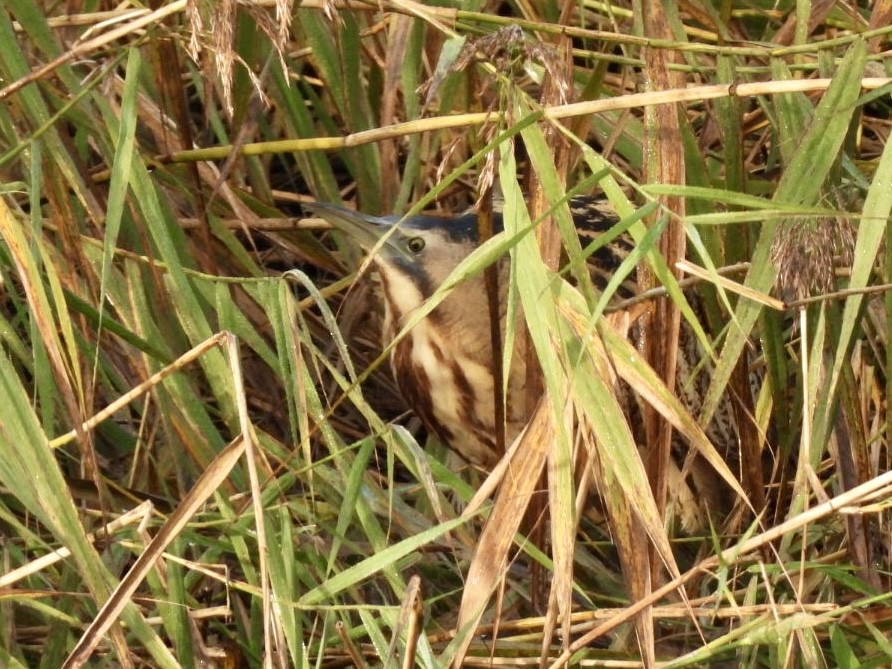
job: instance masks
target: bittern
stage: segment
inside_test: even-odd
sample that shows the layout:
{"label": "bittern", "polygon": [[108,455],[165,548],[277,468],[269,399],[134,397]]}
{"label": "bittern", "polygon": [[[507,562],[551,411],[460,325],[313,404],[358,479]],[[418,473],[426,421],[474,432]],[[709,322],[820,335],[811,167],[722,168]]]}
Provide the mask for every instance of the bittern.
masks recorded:
{"label": "bittern", "polygon": [[[501,364],[501,356],[493,356],[489,302],[481,273],[459,283],[432,312],[419,321],[391,350],[391,364],[400,392],[428,429],[471,463],[489,467],[497,460],[493,366]],[[367,250],[376,249],[371,259],[381,280],[385,312],[383,327],[384,345],[390,345],[412,316],[478,244],[477,216],[473,213],[452,217],[425,215],[375,217],[328,204],[314,203],[306,207],[360,244]],[[523,353],[513,352],[505,398],[505,436],[508,444],[521,430],[528,417],[525,404],[526,365]],[[602,201],[591,198],[573,198],[569,204],[580,235],[593,236],[616,224],[618,218]],[[620,236],[601,248],[587,261],[595,284],[603,288],[631,247],[629,239]],[[507,306],[508,261],[499,261],[499,300],[500,326],[504,334]],[[495,214],[493,222],[497,232],[501,229],[501,215]]]}

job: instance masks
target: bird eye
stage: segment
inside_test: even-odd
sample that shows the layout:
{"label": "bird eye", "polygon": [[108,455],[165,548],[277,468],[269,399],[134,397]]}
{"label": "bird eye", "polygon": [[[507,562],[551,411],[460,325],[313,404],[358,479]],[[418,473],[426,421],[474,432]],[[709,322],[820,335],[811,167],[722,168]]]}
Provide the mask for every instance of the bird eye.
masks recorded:
{"label": "bird eye", "polygon": [[409,251],[414,254],[417,254],[424,250],[426,244],[423,238],[419,237],[415,237],[407,240],[406,244]]}

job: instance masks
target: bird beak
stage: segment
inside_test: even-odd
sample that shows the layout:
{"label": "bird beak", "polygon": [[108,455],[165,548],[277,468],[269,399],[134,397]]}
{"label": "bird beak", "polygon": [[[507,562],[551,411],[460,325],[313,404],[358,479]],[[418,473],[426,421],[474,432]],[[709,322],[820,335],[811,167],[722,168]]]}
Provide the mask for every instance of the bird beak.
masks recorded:
{"label": "bird beak", "polygon": [[394,219],[372,216],[326,203],[318,203],[303,204],[304,209],[316,216],[323,219],[348,236],[369,252],[378,246],[392,252],[401,252],[392,235],[399,233],[394,228]]}

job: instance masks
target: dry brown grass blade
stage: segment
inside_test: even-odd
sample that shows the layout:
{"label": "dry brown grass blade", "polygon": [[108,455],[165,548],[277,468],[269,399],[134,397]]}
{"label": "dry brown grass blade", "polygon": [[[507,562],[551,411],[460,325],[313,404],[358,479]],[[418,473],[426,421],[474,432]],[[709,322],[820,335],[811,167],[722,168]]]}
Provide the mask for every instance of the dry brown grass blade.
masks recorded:
{"label": "dry brown grass blade", "polygon": [[[399,123],[388,126],[341,135],[249,143],[236,147],[228,145],[182,151],[157,158],[160,163],[175,163],[229,158],[235,151],[240,155],[261,155],[294,151],[333,150],[357,147],[380,142],[389,139],[402,139],[409,135],[453,129],[457,130],[500,121],[500,115],[492,112],[473,112],[431,117]],[[636,110],[643,106],[704,101],[730,97],[743,98],[753,96],[822,91],[829,89],[832,79],[822,78],[746,83],[735,85],[706,85],[644,93],[639,93],[545,108],[542,113],[544,119],[553,120],[590,116],[618,110]],[[864,90],[874,90],[892,83],[892,77],[865,77],[860,81]]]}
{"label": "dry brown grass blade", "polygon": [[[645,107],[645,181],[650,183],[685,184],[685,165],[679,109],[674,105],[653,105]],[[657,300],[652,311],[645,316],[645,356],[669,388],[675,388],[680,320],[680,311],[673,300]],[[655,411],[647,407],[644,412],[645,430],[651,447],[645,458],[658,507],[662,513],[666,506],[672,427]],[[678,51],[653,48],[644,50],[646,78],[650,90],[664,90],[681,87],[685,76],[678,70],[670,70],[670,64],[679,65],[682,57]],[[685,255],[685,237],[682,223],[685,213],[685,200],[677,196],[661,196],[661,204],[672,216],[660,241],[660,249],[670,268]],[[657,39],[674,39],[663,3],[646,3],[642,6],[645,35]],[[652,286],[653,278],[645,265],[637,271],[645,271],[645,287]],[[674,270],[676,280],[680,278],[680,271]],[[659,561],[652,560],[656,570]]]}
{"label": "dry brown grass blade", "polygon": [[555,430],[550,403],[545,395],[540,402],[530,422],[506,457],[507,462],[500,489],[487,522],[481,534],[477,549],[468,571],[457,624],[457,632],[461,639],[452,663],[456,669],[461,666],[486,606],[506,568],[508,554],[543,469],[549,446],[553,443]]}
{"label": "dry brown grass blade", "polygon": [[418,638],[421,632],[421,621],[423,610],[423,603],[421,585],[421,578],[417,575],[413,575],[409,580],[399,613],[397,621],[384,663],[384,667],[395,667],[401,636],[404,637],[404,647],[400,666],[406,669],[416,666],[416,655]]}
{"label": "dry brown grass blade", "polygon": [[[686,178],[680,111],[674,104],[645,107],[644,181],[654,183],[683,184]],[[673,300],[658,300],[644,321],[644,351],[646,358],[669,388],[674,388],[678,365],[678,351],[681,316],[679,308]],[[652,405],[644,405],[644,430],[649,446],[645,455],[645,463],[659,513],[665,514],[668,497],[671,462],[672,425]],[[684,75],[678,69],[670,70],[670,64],[677,65],[682,61],[679,51],[650,48],[644,50],[645,78],[651,91],[677,88],[684,83]],[[659,583],[662,576],[662,564],[655,547],[649,544],[644,533],[636,519],[630,518],[633,523],[633,539],[642,549],[646,548],[650,558],[650,565],[640,564],[638,560],[629,560],[637,573],[627,575],[633,599],[637,600],[648,595],[652,583]],[[685,200],[677,196],[661,197],[663,206],[672,216],[660,241],[660,249],[670,268],[685,255],[685,238],[682,223],[685,212]],[[674,39],[663,3],[642,3],[644,35],[656,39]],[[647,609],[636,623],[644,667],[653,667],[656,661],[654,644],[652,612]],[[653,284],[653,274],[644,266],[639,270],[639,282],[646,288]],[[676,280],[681,276],[677,270],[673,270]]]}
{"label": "dry brown grass blade", "polygon": [[[562,640],[567,644],[571,636],[570,622],[572,610],[573,564],[579,514],[576,507],[576,501],[567,495],[562,495],[559,486],[563,484],[559,469],[565,467],[573,472],[573,463],[564,461],[558,456],[557,449],[551,449],[547,462],[548,511],[551,528],[551,551],[554,564],[548,602],[548,619],[542,641],[542,662],[546,656],[548,647],[552,644],[555,625],[561,625]],[[574,426],[574,406],[570,403],[564,408],[563,423],[566,429]],[[582,483],[577,491],[577,497],[586,495],[588,486]],[[588,468],[585,472],[578,475],[576,480],[588,475]]]}
{"label": "dry brown grass blade", "polygon": [[[386,64],[384,75],[380,120],[381,125],[390,125],[399,119],[399,83],[406,56],[408,43],[414,24],[410,17],[397,14],[390,23],[386,48]],[[399,172],[399,148],[400,140],[395,139],[380,145],[382,173],[382,189],[384,201],[391,202],[399,191],[400,186],[397,179]]]}
{"label": "dry brown grass blade", "polygon": [[335,622],[335,631],[342,644],[343,648],[355,669],[367,669],[368,665],[356,645],[350,637],[347,629],[342,621]]}
{"label": "dry brown grass blade", "polygon": [[752,289],[740,283],[719,275],[715,275],[703,268],[687,260],[681,260],[675,263],[676,268],[683,272],[706,282],[719,284],[723,289],[737,294],[745,298],[776,310],[783,311],[786,307],[784,302],[769,295]]}
{"label": "dry brown grass blade", "polygon": [[[56,550],[33,560],[23,566],[0,575],[0,589],[9,587],[17,582],[68,558],[71,554],[70,549],[63,546]],[[152,505],[151,501],[145,501],[114,519],[95,531],[88,534],[88,539],[93,541],[98,537],[105,539],[122,528],[137,523],[144,522],[152,512]]]}
{"label": "dry brown grass blade", "polygon": [[[181,370],[190,363],[201,356],[210,349],[223,343],[229,335],[225,331],[216,334],[202,342],[181,356],[175,361],[136,386],[103,409],[85,421],[80,427],[81,431],[88,432],[121,409],[148,392],[164,379],[174,373]],[[73,430],[51,441],[50,445],[54,448],[61,447],[75,438],[77,433]]]}
{"label": "dry brown grass blade", "polygon": [[[161,145],[167,153],[179,147],[191,147],[195,145],[189,115],[188,102],[179,74],[182,70],[179,60],[179,52],[173,38],[153,36],[149,51],[152,62],[152,68],[159,95],[159,104],[164,112],[164,116],[171,118],[175,121],[175,129],[179,142],[172,142],[170,131],[163,132],[159,138]],[[187,165],[188,175],[196,199],[199,224],[196,228],[196,236],[199,241],[196,250],[211,248],[211,235],[207,214],[208,206],[202,186],[197,162]],[[196,258],[206,273],[220,273],[220,268],[214,266],[210,256],[205,253],[196,253]]]}
{"label": "dry brown grass blade", "polygon": [[134,593],[166,549],[185,527],[206,500],[211,497],[228,475],[244,452],[246,445],[245,439],[239,436],[220,453],[199,478],[196,483],[147,547],[143,551],[89,626],[62,665],[62,669],[75,669],[84,665],[96,647],[130,601]]}

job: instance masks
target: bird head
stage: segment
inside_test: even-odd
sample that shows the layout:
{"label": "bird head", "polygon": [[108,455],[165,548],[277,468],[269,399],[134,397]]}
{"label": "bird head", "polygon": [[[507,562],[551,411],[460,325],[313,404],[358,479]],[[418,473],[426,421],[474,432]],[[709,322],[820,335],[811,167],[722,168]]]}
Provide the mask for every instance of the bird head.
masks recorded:
{"label": "bird head", "polygon": [[393,216],[377,217],[323,203],[312,203],[304,208],[328,222],[351,238],[371,254],[371,259],[380,275],[393,310],[405,315],[427,300],[453,271],[478,245],[476,215],[470,214],[452,217],[421,215],[406,217]]}

